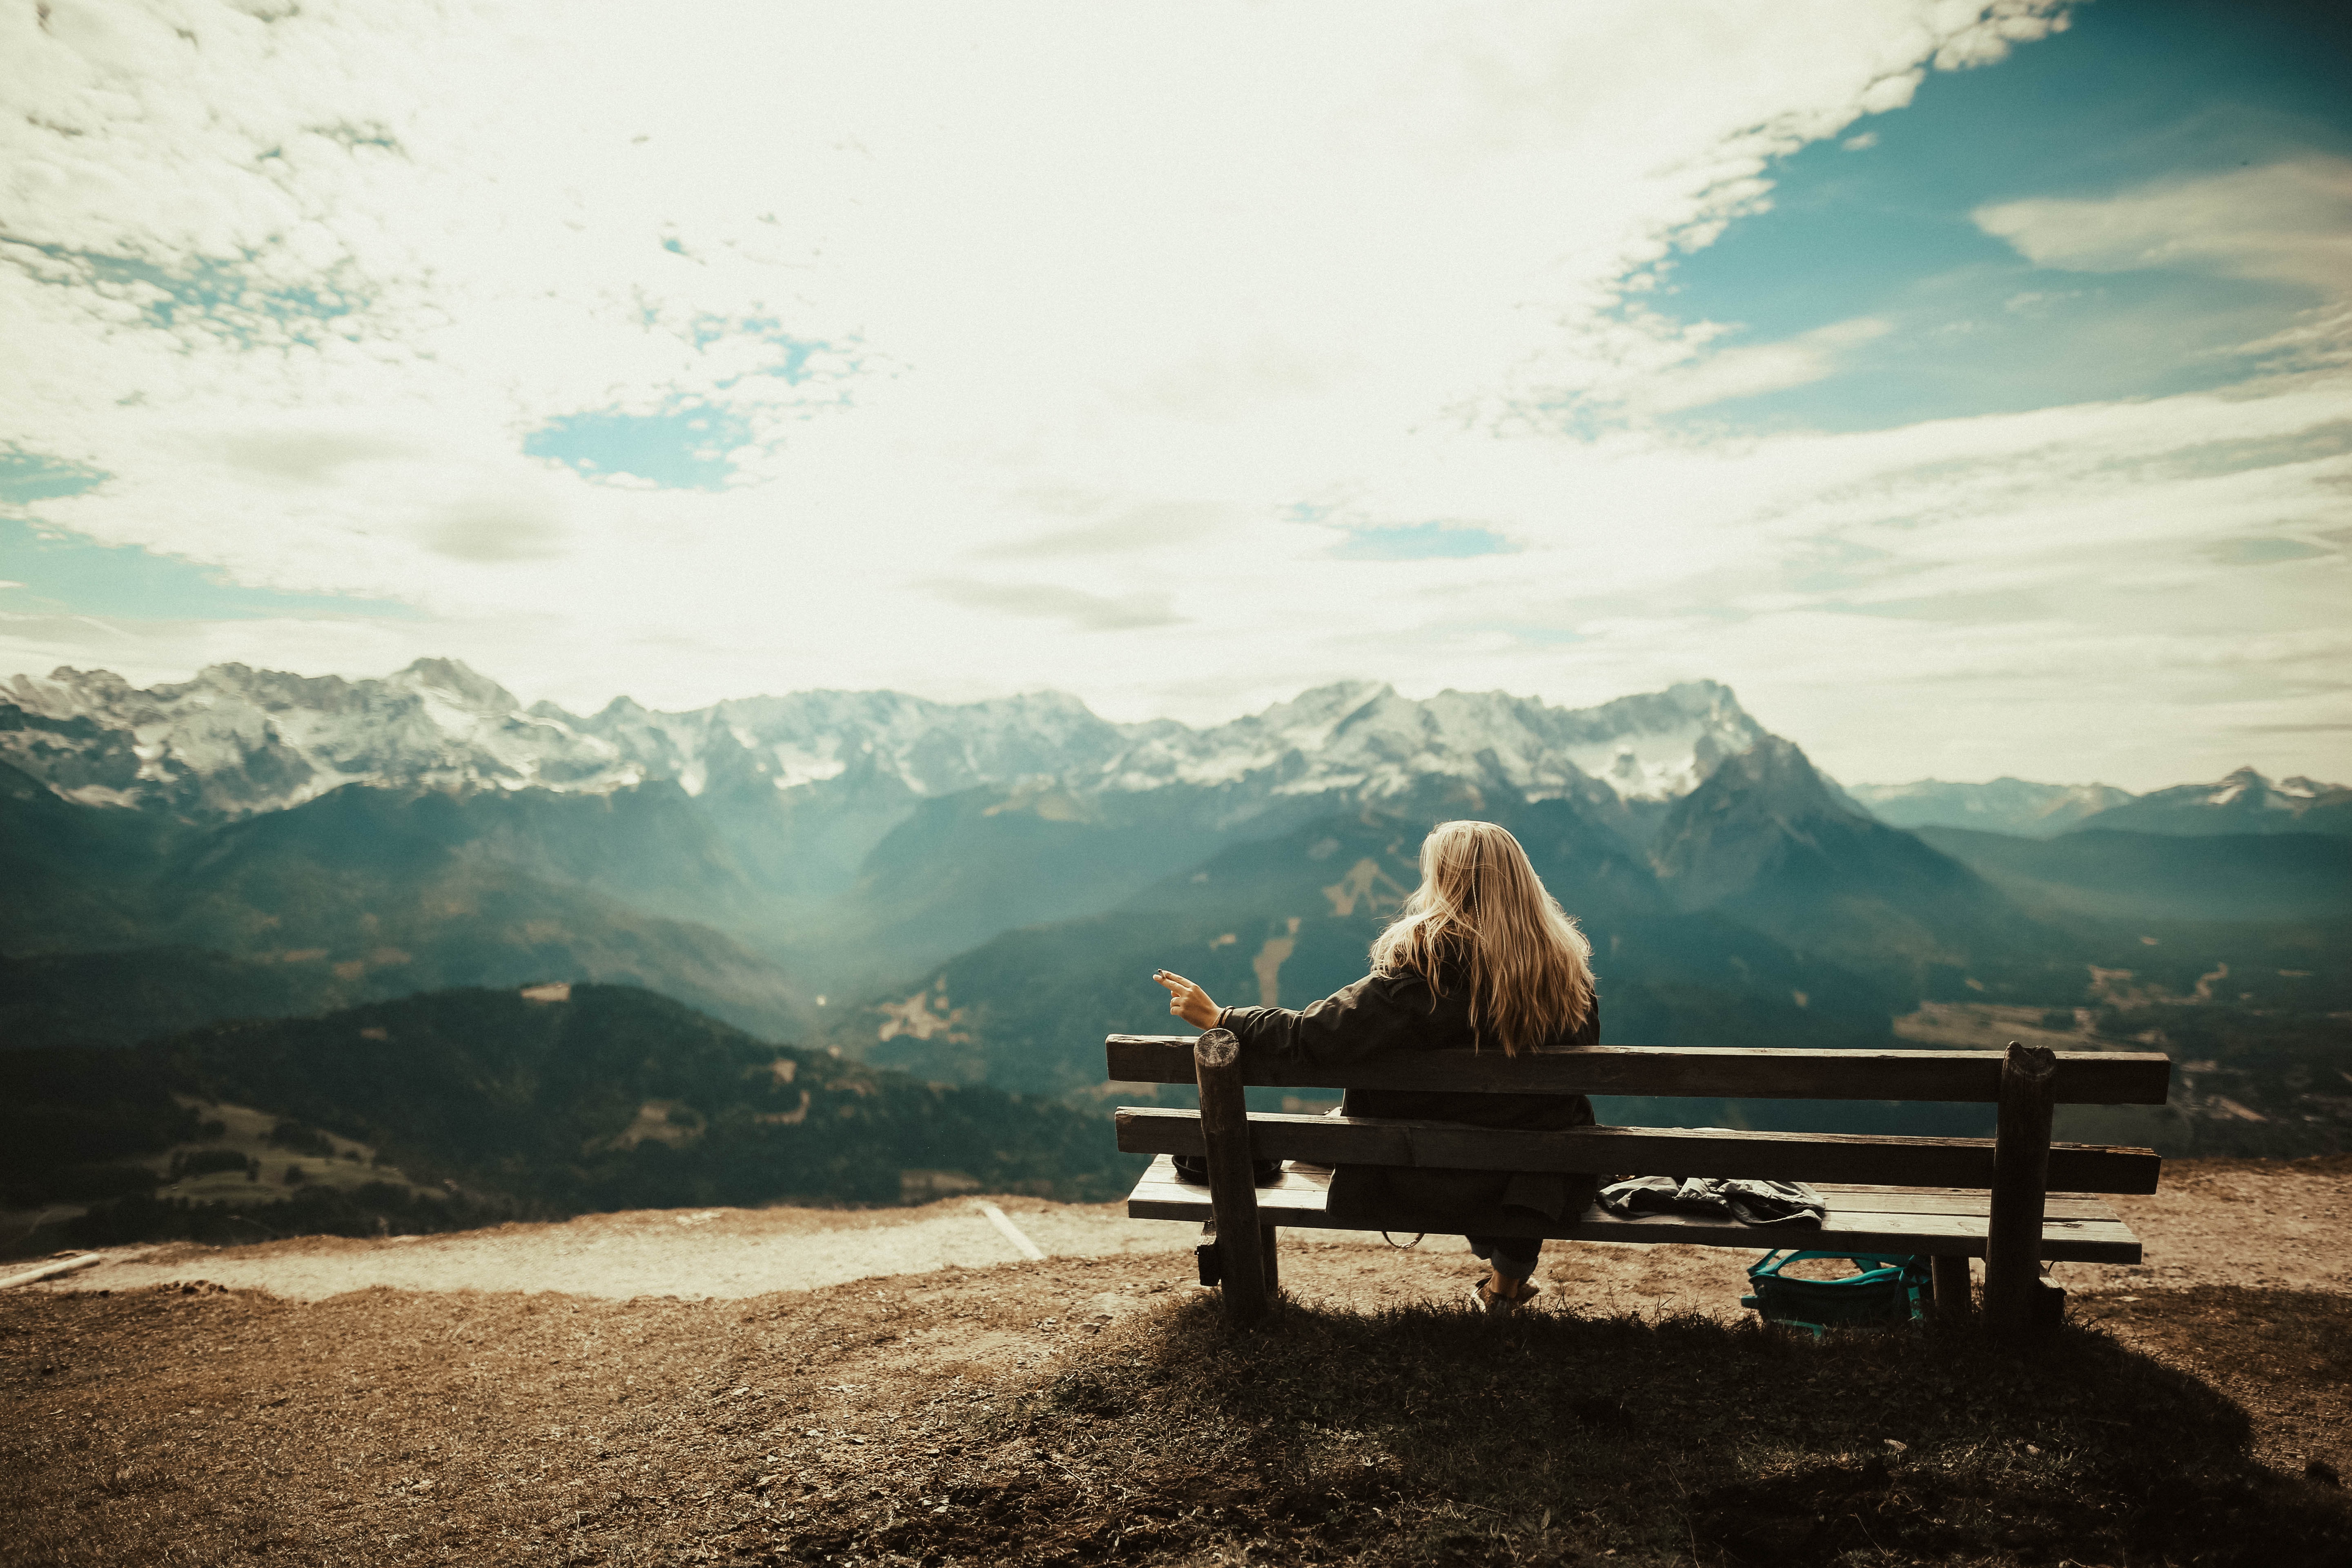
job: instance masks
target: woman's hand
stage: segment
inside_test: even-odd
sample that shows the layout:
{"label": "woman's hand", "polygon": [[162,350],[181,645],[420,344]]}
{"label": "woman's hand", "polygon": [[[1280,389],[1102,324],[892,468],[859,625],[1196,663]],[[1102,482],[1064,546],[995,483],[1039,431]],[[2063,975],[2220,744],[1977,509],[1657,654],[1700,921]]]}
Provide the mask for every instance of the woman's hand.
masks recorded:
{"label": "woman's hand", "polygon": [[1204,1030],[1215,1027],[1221,1016],[1221,1009],[1202,987],[1180,975],[1162,970],[1154,972],[1153,980],[1170,991],[1170,1013],[1193,1026]]}

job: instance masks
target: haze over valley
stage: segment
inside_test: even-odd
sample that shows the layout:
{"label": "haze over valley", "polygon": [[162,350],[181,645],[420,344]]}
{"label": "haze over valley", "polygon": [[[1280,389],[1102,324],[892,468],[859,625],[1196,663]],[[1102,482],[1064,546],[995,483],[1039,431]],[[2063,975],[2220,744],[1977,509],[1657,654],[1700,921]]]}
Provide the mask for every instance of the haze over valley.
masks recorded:
{"label": "haze over valley", "polygon": [[[2352,1005],[2352,791],[2250,773],[2136,796],[2097,784],[1840,784],[1715,682],[1696,681],[1576,710],[1493,691],[1409,699],[1372,682],[1324,687],[1223,726],[1110,722],[1055,692],[954,705],[889,692],[803,692],[658,713],[620,698],[590,715],[530,704],[457,661],[421,660],[386,679],[352,680],[222,667],[152,689],[71,668],[0,688],[0,854],[11,894],[0,914],[0,1012],[12,1047],[59,1048],[85,1065],[145,1041],[177,1063],[223,1018],[369,1017],[401,997],[457,996],[573,984],[659,992],[752,1037],[881,1069],[890,1080],[1099,1105],[1102,1035],[1166,1030],[1150,969],[1178,967],[1225,1001],[1301,1005],[1360,975],[1367,942],[1415,880],[1419,837],[1436,820],[1475,815],[1508,825],[1594,942],[1612,1044],[1864,1046],[1996,1043],[1991,1036],[2133,1040],[2228,1024],[2175,1106],[2142,1134],[2176,1144],[2297,1147],[2338,1137],[2347,1101],[2306,1070],[2321,1018]],[[727,1112],[681,1091],[563,1113],[562,1138],[613,1141],[652,1114],[665,1151],[697,1146]],[[289,1089],[266,1075],[234,1091],[373,1149],[387,1139],[376,1096]],[[576,1205],[592,1189],[511,1171],[504,1186],[467,1167],[478,1201]],[[1835,1125],[1838,1107],[1723,1106],[1718,1116]],[[352,1048],[398,1060],[413,1030],[360,1022]],[[666,1055],[677,1024],[625,1009],[644,1051]],[[974,1179],[978,1156],[917,1158],[909,1144],[898,1163]],[[1089,1191],[1095,1160],[1025,1178]],[[1920,1131],[1957,1130],[1952,1108],[1912,1107]],[[183,1066],[159,1074],[198,1097],[223,1093]],[[856,1193],[897,1190],[869,1171]]]}

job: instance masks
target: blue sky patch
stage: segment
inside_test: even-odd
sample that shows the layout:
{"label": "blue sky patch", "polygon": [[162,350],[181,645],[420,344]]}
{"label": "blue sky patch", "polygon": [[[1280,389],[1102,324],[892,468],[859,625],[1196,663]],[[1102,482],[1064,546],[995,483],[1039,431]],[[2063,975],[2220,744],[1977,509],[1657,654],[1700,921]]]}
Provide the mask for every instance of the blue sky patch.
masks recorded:
{"label": "blue sky patch", "polygon": [[345,616],[418,618],[418,612],[404,603],[345,595],[296,593],[235,584],[218,569],[129,545],[110,546],[43,529],[20,517],[0,516],[0,578],[20,585],[0,590],[0,610],[21,614],[53,611],[136,619],[249,619]]}
{"label": "blue sky patch", "polygon": [[2226,541],[2211,547],[2208,553],[2210,559],[2222,565],[2265,565],[2326,555],[2328,552],[2306,542],[2282,538],[2253,538]]}
{"label": "blue sky patch", "polygon": [[1499,633],[1521,643],[1535,646],[1565,646],[1591,640],[1591,635],[1568,627],[1521,622],[1486,622],[1475,624],[1465,629],[1474,633]]}
{"label": "blue sky patch", "polygon": [[730,454],[751,440],[748,422],[729,409],[699,400],[678,400],[656,415],[628,414],[613,408],[562,416],[527,436],[522,446],[526,455],[560,461],[593,480],[628,476],[663,488],[712,491],[726,489],[737,472]]}
{"label": "blue sky patch", "polygon": [[20,450],[0,451],[0,579],[15,585],[0,590],[0,610],[25,613],[50,610],[145,619],[220,618],[239,619],[327,615],[413,617],[417,612],[401,602],[239,586],[227,581],[220,570],[131,545],[110,546],[37,525],[25,510],[35,503],[82,494],[101,485],[109,475],[84,466]]}
{"label": "blue sky patch", "polygon": [[78,495],[97,488],[108,476],[100,470],[37,454],[13,449],[0,452],[0,508],[22,508],[34,502]]}
{"label": "blue sky patch", "polygon": [[1517,547],[1498,532],[1477,525],[1435,521],[1414,524],[1382,526],[1349,526],[1348,538],[1330,552],[1335,558],[1351,560],[1404,561],[1433,559],[1460,559],[1516,552]]}
{"label": "blue sky patch", "polygon": [[2341,58],[2314,36],[2319,21],[2284,8],[2135,0],[2075,7],[2070,27],[1985,68],[1928,74],[1909,107],[1857,121],[1845,137],[1811,144],[1774,166],[1770,210],[1738,220],[1710,246],[1671,261],[1640,305],[1680,321],[1736,324],[1717,350],[1780,342],[1859,317],[1885,321],[1889,331],[1836,347],[1822,379],[1685,410],[1670,422],[1694,435],[1797,428],[1873,430],[1924,420],[2202,390],[2242,379],[2253,365],[2233,349],[2283,330],[2316,300],[2307,289],[2187,268],[2092,272],[2034,265],[1972,217],[1989,205],[2038,198],[2094,199],[2158,182],[2219,174],[2311,154],[2352,154],[2352,99],[2342,93]]}
{"label": "blue sky patch", "polygon": [[257,254],[251,251],[236,260],[200,257],[174,271],[135,258],[117,257],[50,244],[23,242],[23,248],[43,256],[57,270],[27,268],[33,277],[54,285],[90,285],[102,294],[135,301],[142,322],[163,331],[198,325],[245,347],[289,342],[313,345],[331,334],[328,324],[355,312],[363,301],[323,279],[318,287],[283,287],[258,283],[243,269]]}

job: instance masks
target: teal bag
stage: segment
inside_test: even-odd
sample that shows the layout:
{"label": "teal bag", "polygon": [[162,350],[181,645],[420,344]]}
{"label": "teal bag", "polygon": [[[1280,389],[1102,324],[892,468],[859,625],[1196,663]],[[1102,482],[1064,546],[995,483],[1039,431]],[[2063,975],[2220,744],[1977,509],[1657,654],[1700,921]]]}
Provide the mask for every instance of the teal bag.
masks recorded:
{"label": "teal bag", "polygon": [[[1811,1330],[1818,1340],[1828,1327],[1889,1326],[1923,1319],[1922,1293],[1931,1289],[1930,1262],[1925,1257],[1871,1255],[1789,1249],[1767,1254],[1748,1270],[1753,1293],[1741,1297],[1741,1306],[1757,1310],[1765,1321]],[[1849,1277],[1827,1280],[1784,1277],[1779,1271],[1788,1263],[1823,1258],[1845,1258],[1860,1271]]]}

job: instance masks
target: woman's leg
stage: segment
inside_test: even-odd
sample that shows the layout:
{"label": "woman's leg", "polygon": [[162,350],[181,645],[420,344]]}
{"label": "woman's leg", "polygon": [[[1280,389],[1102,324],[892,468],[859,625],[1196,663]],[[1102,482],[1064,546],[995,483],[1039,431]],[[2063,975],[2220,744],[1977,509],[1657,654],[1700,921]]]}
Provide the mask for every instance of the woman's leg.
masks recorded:
{"label": "woman's leg", "polygon": [[1540,1237],[1465,1237],[1474,1255],[1490,1265],[1490,1277],[1480,1286],[1483,1292],[1504,1300],[1517,1301],[1536,1293],[1526,1283],[1535,1268],[1542,1243]]}

